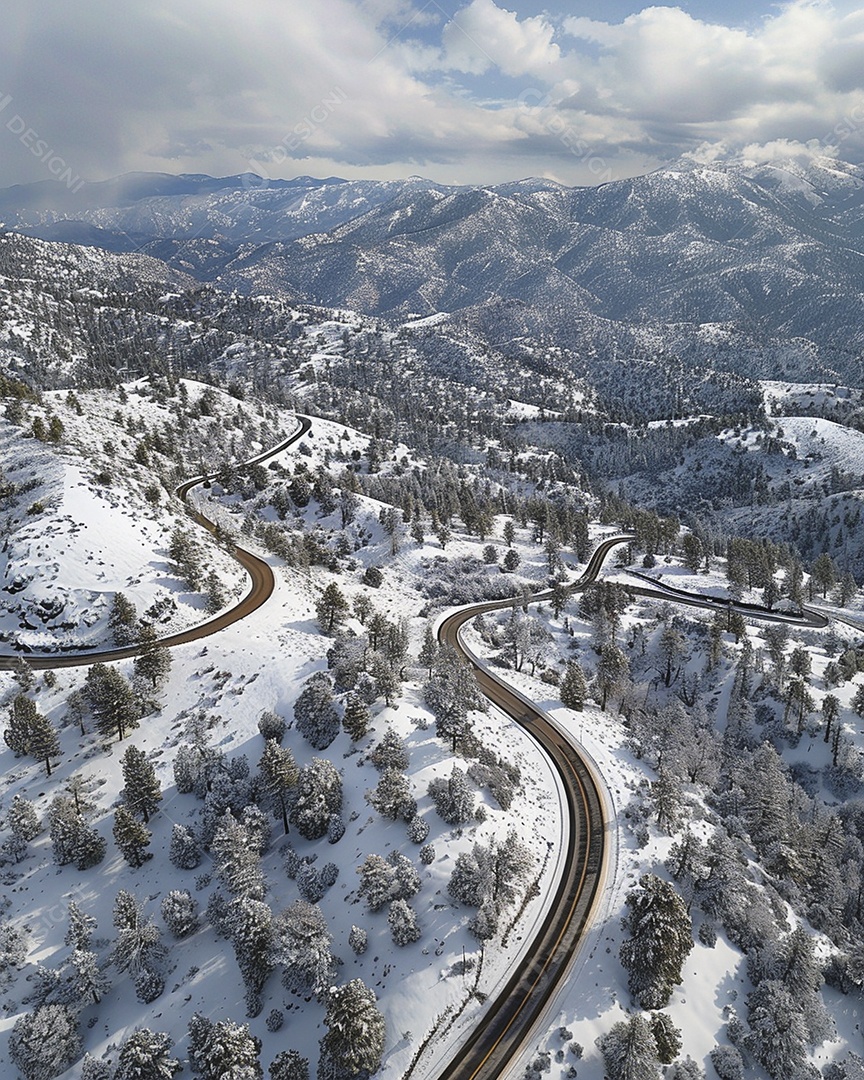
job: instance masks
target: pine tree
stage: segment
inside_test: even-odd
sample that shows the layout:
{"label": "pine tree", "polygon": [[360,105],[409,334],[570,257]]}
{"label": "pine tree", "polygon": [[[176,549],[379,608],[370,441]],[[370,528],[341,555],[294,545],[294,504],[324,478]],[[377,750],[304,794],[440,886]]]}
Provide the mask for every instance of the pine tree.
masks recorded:
{"label": "pine tree", "polygon": [[182,1071],[182,1063],[170,1056],[172,1041],[166,1033],[151,1031],[145,1027],[134,1032],[121,1047],[113,1080],[170,1080],[178,1072]]}
{"label": "pine tree", "polygon": [[124,753],[122,760],[122,771],[125,786],[120,794],[131,814],[142,814],[145,823],[149,822],[151,815],[156,812],[162,799],[161,786],[156,776],[154,768],[142,750],[130,745]]}
{"label": "pine tree", "polygon": [[270,740],[275,740],[277,744],[281,743],[286,730],[286,723],[283,717],[271,710],[264,710],[260,715],[258,722],[258,729],[265,741]]}
{"label": "pine tree", "polygon": [[345,731],[354,742],[358,741],[367,734],[370,722],[370,714],[369,709],[356,693],[351,692],[346,699],[342,721],[342,726]]}
{"label": "pine tree", "polygon": [[69,962],[72,969],[71,984],[70,988],[76,1002],[90,999],[93,1003],[98,1004],[111,986],[107,977],[100,969],[97,955],[92,950],[76,948],[73,952]]}
{"label": "pine tree", "polygon": [[398,899],[391,902],[388,914],[388,924],[393,942],[398,946],[404,946],[418,940],[421,934],[414,911],[404,899]]}
{"label": "pine tree", "polygon": [[261,869],[261,852],[257,845],[253,842],[248,829],[242,822],[236,820],[229,808],[218,820],[210,847],[217,874],[231,893],[261,900],[264,894],[264,881]]}
{"label": "pine tree", "polygon": [[40,822],[32,803],[19,794],[15,794],[6,818],[8,827],[16,837],[27,843],[36,837],[40,830]]}
{"label": "pine tree", "polygon": [[281,1051],[274,1059],[269,1068],[269,1074],[270,1080],[309,1080],[309,1064],[308,1059],[304,1058],[295,1050]]}
{"label": "pine tree", "polygon": [[562,704],[567,708],[576,711],[582,711],[587,693],[587,688],[585,676],[579,663],[572,659],[568,664],[564,677],[560,683],[559,694]]}
{"label": "pine tree", "polygon": [[180,939],[189,935],[197,929],[199,921],[198,916],[198,901],[194,899],[188,890],[170,890],[163,899],[160,906],[160,913],[169,931],[173,937]]}
{"label": "pine tree", "polygon": [[682,1047],[681,1031],[675,1027],[670,1016],[665,1013],[656,1012],[651,1015],[651,1029],[655,1039],[659,1059],[662,1064],[671,1064],[677,1057]]}
{"label": "pine tree", "polygon": [[281,817],[286,835],[290,832],[288,815],[292,794],[296,787],[299,779],[299,773],[293,755],[289,749],[280,747],[275,739],[267,739],[264,751],[259,762],[259,793],[263,805],[270,808],[274,816]]}
{"label": "pine tree", "polygon": [[152,689],[156,689],[159,683],[167,677],[171,667],[171,654],[169,649],[160,643],[154,627],[148,623],[143,622],[139,625],[138,638],[140,651],[134,660],[134,670],[137,677],[150,682]]}
{"label": "pine tree", "polygon": [[334,704],[331,684],[329,678],[320,672],[308,679],[294,706],[294,716],[296,728],[317,751],[327,748],[338,735],[340,728],[339,716]]}
{"label": "pine tree", "polygon": [[409,761],[408,754],[403,740],[392,727],[388,727],[383,737],[368,755],[371,762],[379,770],[392,769],[403,771],[407,768]]}
{"label": "pine tree", "polygon": [[116,732],[120,741],[128,732],[138,726],[138,708],[131,688],[127,680],[115,669],[98,662],[90,668],[85,683],[85,692],[99,731],[106,738]]}
{"label": "pine tree", "polygon": [[431,622],[427,622],[424,633],[424,640],[418,656],[418,662],[428,670],[428,679],[432,677],[433,670],[437,663],[440,651],[440,647],[434,632]]}
{"label": "pine tree", "polygon": [[374,791],[367,792],[366,797],[372,806],[383,816],[392,820],[396,820],[400,817],[409,817],[416,813],[416,803],[412,795],[409,781],[402,773],[393,768],[387,768],[381,777]]}
{"label": "pine tree", "polygon": [[474,811],[475,797],[464,772],[454,765],[449,778],[436,777],[429,783],[428,792],[440,817],[447,823],[454,825],[462,824],[473,817]]}
{"label": "pine tree", "polygon": [[332,816],[340,814],[342,807],[342,781],[339,773],[330,761],[314,757],[300,772],[297,787],[297,795],[289,816],[290,821],[306,840],[318,839],[326,834]]}
{"label": "pine tree", "polygon": [[241,1025],[229,1020],[214,1022],[196,1012],[189,1023],[189,1058],[192,1069],[204,1080],[263,1080],[263,1072],[259,1059],[261,1041],[250,1034],[248,1024]]}
{"label": "pine tree", "polygon": [[655,1009],[667,1005],[674,988],[681,980],[682,965],[693,946],[692,923],[684,902],[669,883],[651,874],[642,876],[638,885],[628,893],[626,900],[628,912],[624,923],[631,936],[621,944],[620,961],[629,974],[628,987],[643,1009]]}
{"label": "pine tree", "polygon": [[454,753],[458,739],[467,735],[470,731],[469,712],[483,708],[477,683],[472,668],[451,648],[442,647],[432,678],[424,685],[424,698],[435,716],[437,732],[441,738],[449,738]]}
{"label": "pine tree", "polygon": [[81,1056],[81,1044],[75,1016],[64,1004],[46,1004],[36,1009],[34,1013],[22,1015],[16,1022],[9,1039],[9,1054],[24,1080],[50,1080],[66,1070]]}
{"label": "pine tree", "polygon": [[608,698],[613,693],[617,691],[629,674],[629,663],[626,656],[621,649],[610,643],[603,645],[596,673],[595,681],[600,694],[600,703],[601,709],[605,710]]}
{"label": "pine tree", "polygon": [[319,623],[323,632],[327,634],[333,634],[336,628],[344,622],[349,612],[349,605],[341,591],[335,583],[331,582],[323,591],[316,604],[316,611]]}
{"label": "pine tree", "polygon": [[4,732],[4,740],[9,748],[18,756],[30,753],[30,744],[33,730],[38,714],[36,704],[21,691],[15,696],[10,707],[8,717],[8,725]]}
{"label": "pine tree", "polygon": [[122,855],[131,866],[137,868],[153,855],[146,852],[146,848],[150,845],[152,837],[150,832],[143,824],[136,820],[125,806],[121,805],[116,809],[113,830],[112,830],[115,842]]}
{"label": "pine tree", "polygon": [[90,946],[92,934],[96,927],[96,920],[82,911],[76,901],[70,900],[68,907],[68,913],[69,925],[63,943],[78,950],[87,950]]}
{"label": "pine tree", "polygon": [[112,631],[115,644],[121,647],[133,643],[136,639],[137,612],[135,606],[126,595],[120,592],[115,592],[108,618],[108,626]]}
{"label": "pine tree", "polygon": [[321,997],[333,980],[335,973],[335,964],[331,949],[332,940],[325,917],[318,906],[298,899],[284,912],[275,918],[273,928],[273,962],[282,966],[282,983],[288,991],[299,995]]}
{"label": "pine tree", "polygon": [[385,1041],[385,1019],[378,1009],[375,993],[358,978],[343,986],[331,988],[328,996],[325,1023],[329,1031],[321,1041],[321,1058],[324,1063],[333,1067],[337,1076],[354,1076],[364,1070],[371,1074],[378,1070],[382,1060]]}
{"label": "pine tree", "polygon": [[745,1039],[746,1046],[773,1080],[783,1080],[800,1075],[807,1056],[808,1033],[803,1017],[789,989],[781,981],[766,979],[747,996],[749,1032]]}
{"label": "pine tree", "polygon": [[179,869],[194,869],[201,863],[201,852],[194,837],[186,827],[175,823],[172,828],[172,834],[169,857],[172,864]]}
{"label": "pine tree", "polygon": [[260,993],[271,971],[274,941],[274,921],[270,907],[262,901],[240,895],[230,902],[225,913],[223,924],[227,936],[232,943],[240,972],[248,992],[255,997]]}
{"label": "pine tree", "polygon": [[659,1062],[655,1038],[648,1020],[639,1013],[626,1020],[619,1021],[604,1035],[597,1040],[598,1047],[602,1053],[605,1073],[609,1080],[659,1080]]}

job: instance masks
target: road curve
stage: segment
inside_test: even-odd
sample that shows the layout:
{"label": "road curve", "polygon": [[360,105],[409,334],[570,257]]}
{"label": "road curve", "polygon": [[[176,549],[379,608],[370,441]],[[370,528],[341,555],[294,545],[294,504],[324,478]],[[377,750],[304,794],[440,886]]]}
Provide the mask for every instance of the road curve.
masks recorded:
{"label": "road curve", "polygon": [[[531,703],[475,661],[460,643],[460,629],[476,615],[512,606],[512,599],[463,607],[439,625],[438,639],[458,650],[472,664],[479,686],[485,696],[525,729],[545,751],[561,777],[565,791],[569,838],[563,874],[544,918],[521,963],[476,1026],[469,1043],[440,1074],[440,1080],[491,1080],[501,1076],[524,1042],[565,975],[572,956],[591,915],[605,875],[606,823],[598,780],[576,746]],[[577,593],[595,580],[610,550],[633,537],[628,536],[606,539],[596,548],[581,578],[569,590]],[[530,603],[548,598],[549,591],[531,596]]]}
{"label": "road curve", "polygon": [[[263,605],[270,597],[275,586],[273,570],[267,562],[244,548],[235,545],[229,552],[246,570],[251,580],[250,589],[238,603],[208,621],[160,639],[160,645],[172,647],[202,639],[218,632],[246,617]],[[9,670],[23,657],[34,670],[86,666],[101,662],[109,662],[136,656],[140,651],[140,646],[132,645],[127,647],[104,650],[78,650],[74,653],[35,653],[22,648],[11,654],[0,654],[0,670]],[[282,442],[238,466],[239,470],[260,463],[282,452],[305,435],[311,427],[311,420],[305,416],[297,415],[298,429]],[[199,484],[214,480],[218,473],[197,476],[177,487],[176,494],[185,503],[190,490]],[[187,512],[197,524],[215,534],[216,525],[187,504]]]}
{"label": "road curve", "polygon": [[[479,686],[484,695],[527,731],[548,755],[561,778],[566,792],[569,839],[564,872],[544,920],[520,965],[479,1022],[468,1044],[441,1073],[439,1080],[492,1080],[501,1076],[523,1046],[546,1005],[565,975],[571,958],[588,923],[604,877],[606,824],[597,778],[575,744],[531,704],[530,700],[502,682],[487,668],[477,663],[460,642],[461,627],[480,614],[513,606],[514,598],[461,608],[443,620],[438,629],[439,640],[452,646],[471,663]],[[816,628],[827,626],[827,617],[807,607],[799,614],[784,613],[660,585],[653,587],[625,586],[633,595],[727,613],[731,610],[749,618]],[[626,534],[602,541],[593,553],[581,578],[567,591],[577,593],[595,581],[610,550],[635,538]],[[552,598],[550,589],[515,603],[535,603]]]}

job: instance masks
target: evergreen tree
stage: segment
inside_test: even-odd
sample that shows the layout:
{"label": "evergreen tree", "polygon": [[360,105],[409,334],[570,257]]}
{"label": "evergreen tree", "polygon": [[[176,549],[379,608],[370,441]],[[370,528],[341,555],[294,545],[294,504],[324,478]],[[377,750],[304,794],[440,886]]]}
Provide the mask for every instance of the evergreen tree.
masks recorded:
{"label": "evergreen tree", "polygon": [[39,1007],[32,1013],[23,1015],[16,1021],[9,1039],[9,1054],[24,1080],[51,1080],[69,1068],[81,1055],[81,1044],[75,1016],[65,1005],[47,1004]]}
{"label": "evergreen tree", "polygon": [[402,773],[392,768],[387,768],[381,777],[374,791],[368,792],[366,796],[371,804],[382,816],[396,821],[399,817],[412,817],[416,812],[416,803],[411,793],[411,788],[408,780]]}
{"label": "evergreen tree", "polygon": [[289,816],[290,821],[306,840],[318,839],[327,833],[331,816],[340,814],[342,807],[342,781],[339,773],[330,761],[314,757],[300,772],[297,787],[297,795]]}
{"label": "evergreen tree", "polygon": [[175,823],[172,828],[172,833],[169,858],[172,864],[179,869],[194,869],[201,863],[201,853],[193,836],[185,826]]}
{"label": "evergreen tree", "polygon": [[801,1075],[806,1060],[808,1036],[804,1019],[789,989],[781,981],[766,979],[747,996],[749,1032],[745,1039],[746,1047],[764,1068],[772,1080],[788,1080]]}
{"label": "evergreen tree", "polygon": [[282,742],[286,729],[286,723],[283,717],[271,710],[263,710],[258,721],[258,729],[265,741],[274,739],[277,744]]}
{"label": "evergreen tree", "polygon": [[682,965],[693,946],[692,923],[684,902],[669,883],[649,873],[626,895],[627,914],[624,927],[630,931],[630,937],[621,944],[620,961],[629,974],[628,984],[630,991],[644,1009],[663,1008],[668,1002],[674,988],[681,980]]}
{"label": "evergreen tree", "polygon": [[336,584],[331,582],[324,590],[316,603],[316,612],[322,631],[327,634],[333,634],[337,627],[343,623],[349,612],[349,605],[343,594]]}
{"label": "evergreen tree", "polygon": [[136,675],[143,680],[150,682],[152,689],[156,689],[159,683],[167,678],[171,665],[171,654],[169,649],[160,643],[154,627],[150,624],[142,622],[139,627],[138,636],[140,651],[134,661],[134,670]]}
{"label": "evergreen tree", "polygon": [[227,908],[223,924],[227,936],[232,943],[241,976],[252,1000],[257,1000],[272,969],[274,940],[274,920],[270,907],[262,901],[241,895],[230,902]]}
{"label": "evergreen tree", "polygon": [[31,739],[36,720],[39,714],[35,703],[21,691],[14,697],[9,710],[7,727],[4,731],[4,740],[9,748],[18,756],[29,754]]}
{"label": "evergreen tree", "polygon": [[609,696],[617,691],[629,674],[629,663],[626,656],[621,649],[610,643],[603,645],[596,673],[595,681],[600,694],[600,703],[601,709],[605,710],[607,702]]}
{"label": "evergreen tree", "polygon": [[136,820],[125,806],[121,805],[116,809],[113,830],[112,830],[115,842],[122,855],[131,866],[137,868],[153,855],[146,852],[146,848],[150,845],[152,837],[150,831],[141,823]]}
{"label": "evergreen tree", "polygon": [[170,890],[163,899],[160,906],[160,913],[170,933],[177,939],[183,938],[194,932],[198,926],[198,903],[188,890]]}
{"label": "evergreen tree", "polygon": [[584,673],[579,663],[572,659],[568,664],[564,677],[560,683],[559,694],[562,704],[569,709],[576,711],[582,711],[587,693],[587,687]]}
{"label": "evergreen tree", "polygon": [[60,756],[60,744],[58,735],[49,720],[37,710],[34,713],[30,727],[28,753],[36,760],[44,763],[47,777],[51,775],[51,758]]}
{"label": "evergreen tree", "polygon": [[264,881],[261,869],[261,852],[259,846],[253,842],[248,827],[236,819],[228,808],[218,820],[210,847],[217,874],[232,894],[245,896],[258,900],[262,899],[264,894]]}
{"label": "evergreen tree", "polygon": [[17,793],[13,798],[6,820],[9,828],[15,836],[27,843],[36,837],[41,829],[38,817],[32,803]]}
{"label": "evergreen tree", "polygon": [[193,1071],[199,1074],[203,1080],[263,1080],[263,1072],[259,1059],[261,1041],[250,1034],[248,1023],[241,1025],[229,1020],[214,1022],[196,1012],[189,1023],[189,1060]]}
{"label": "evergreen tree", "polygon": [[89,949],[93,932],[96,927],[96,920],[82,911],[76,901],[70,900],[68,907],[68,915],[69,925],[64,940],[65,945],[81,950]]}
{"label": "evergreen tree", "polygon": [[610,1080],[659,1080],[659,1060],[655,1038],[648,1020],[639,1013],[627,1019],[617,1022],[608,1032],[597,1040],[598,1047],[602,1053],[606,1077]]}
{"label": "evergreen tree", "polygon": [[280,1051],[269,1066],[269,1080],[309,1080],[309,1059],[303,1058],[296,1050]]}
{"label": "evergreen tree", "polygon": [[321,1041],[321,1057],[325,1067],[332,1066],[336,1076],[353,1077],[365,1070],[368,1074],[375,1073],[381,1064],[385,1042],[385,1019],[378,1009],[375,993],[358,978],[343,986],[331,988],[328,996],[325,1023],[329,1031]]}
{"label": "evergreen tree", "polygon": [[263,805],[270,808],[274,816],[281,818],[286,836],[289,830],[289,822],[288,815],[293,793],[299,780],[299,773],[293,755],[289,749],[280,747],[275,739],[267,739],[264,751],[259,762],[259,794]]}
{"label": "evergreen tree", "polygon": [[135,606],[126,595],[120,592],[115,592],[108,618],[108,625],[112,632],[115,644],[121,647],[133,643],[136,639],[137,612]]}
{"label": "evergreen tree", "polygon": [[150,816],[155,813],[162,799],[161,786],[156,776],[154,768],[142,750],[130,745],[124,753],[122,760],[122,772],[125,786],[120,794],[131,814],[142,814],[145,823],[149,822]]}
{"label": "evergreen tree", "polygon": [[464,772],[454,765],[449,778],[436,777],[429,783],[428,792],[440,817],[447,823],[453,825],[462,824],[473,817],[475,797]]}
{"label": "evergreen tree", "polygon": [[85,683],[85,692],[99,731],[106,738],[116,732],[120,741],[128,732],[138,726],[138,708],[130,685],[119,671],[98,662],[90,668]]}
{"label": "evergreen tree", "polygon": [[90,1000],[97,1005],[110,987],[110,983],[107,977],[100,969],[97,955],[92,950],[76,948],[73,952],[69,962],[72,970],[69,988],[76,1002]]}
{"label": "evergreen tree", "polygon": [[338,735],[340,728],[339,716],[334,704],[331,684],[329,678],[323,673],[319,672],[308,679],[294,705],[294,716],[296,728],[317,751],[327,748]]}
{"label": "evergreen tree", "polygon": [[272,955],[274,963],[282,966],[282,983],[288,991],[303,996],[321,997],[333,980],[335,973],[335,963],[331,950],[332,940],[325,917],[318,906],[303,900],[297,900],[274,920]]}
{"label": "evergreen tree", "polygon": [[427,622],[425,627],[423,643],[418,656],[418,660],[421,665],[427,669],[429,678],[431,679],[433,670],[439,657],[440,647],[436,638],[431,622]]}
{"label": "evergreen tree", "polygon": [[356,693],[351,692],[346,698],[342,722],[342,726],[345,731],[354,742],[358,741],[367,734],[370,722],[370,714],[369,709]]}
{"label": "evergreen tree", "polygon": [[439,737],[450,740],[454,753],[458,739],[467,735],[471,729],[469,713],[482,708],[481,696],[471,667],[451,648],[442,647],[432,677],[424,686],[424,698],[434,715]]}
{"label": "evergreen tree", "polygon": [[173,1043],[167,1034],[143,1028],[134,1032],[121,1047],[113,1080],[170,1080],[178,1072],[182,1071],[181,1063],[170,1055]]}
{"label": "evergreen tree", "polygon": [[418,940],[421,935],[415,912],[405,900],[398,899],[391,902],[388,914],[388,924],[393,942],[398,946],[404,946]]}
{"label": "evergreen tree", "polygon": [[651,1015],[651,1029],[655,1039],[659,1059],[662,1064],[671,1064],[678,1056],[682,1047],[681,1031],[677,1029],[668,1014],[656,1012]]}

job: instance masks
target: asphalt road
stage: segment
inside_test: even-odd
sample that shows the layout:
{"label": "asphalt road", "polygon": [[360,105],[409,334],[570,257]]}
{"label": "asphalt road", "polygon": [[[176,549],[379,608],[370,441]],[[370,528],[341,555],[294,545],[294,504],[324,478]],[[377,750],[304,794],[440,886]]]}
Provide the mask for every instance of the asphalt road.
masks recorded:
{"label": "asphalt road", "polygon": [[[159,644],[172,647],[206,638],[247,617],[263,605],[270,597],[275,586],[273,570],[267,562],[244,548],[235,545],[229,552],[246,570],[251,580],[250,589],[238,603],[208,621],[161,639]],[[0,670],[10,670],[22,656],[34,670],[86,666],[101,662],[109,662],[136,656],[141,649],[134,645],[129,647],[97,650],[84,649],[68,652],[37,653],[21,648],[11,653],[0,654]],[[238,466],[239,470],[263,462],[285,450],[301,438],[311,428],[311,419],[298,415],[299,429],[277,445]],[[179,486],[176,493],[185,503],[190,490],[199,484],[215,479],[217,474],[208,474],[191,479]],[[216,530],[215,524],[187,505],[187,511],[195,522],[213,534]]]}

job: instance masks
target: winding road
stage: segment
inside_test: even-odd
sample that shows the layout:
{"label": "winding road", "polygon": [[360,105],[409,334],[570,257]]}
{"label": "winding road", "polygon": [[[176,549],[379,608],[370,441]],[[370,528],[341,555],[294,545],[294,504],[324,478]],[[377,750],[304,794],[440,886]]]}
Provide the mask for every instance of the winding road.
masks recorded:
{"label": "winding road", "polygon": [[[465,624],[480,614],[512,607],[513,598],[463,607],[445,618],[439,626],[438,640],[455,648],[472,666],[481,692],[517,723],[543,748],[560,777],[565,791],[569,834],[563,875],[540,928],[527,950],[526,957],[477,1024],[468,1043],[440,1074],[441,1080],[498,1080],[528,1040],[545,1007],[560,986],[599,897],[605,875],[607,854],[606,834],[612,823],[606,821],[600,789],[601,782],[584,758],[582,748],[526,697],[504,683],[461,642],[460,633]],[[627,591],[635,595],[726,613],[735,611],[749,618],[823,629],[829,622],[823,614],[806,608],[800,613],[785,613],[660,585],[653,587],[627,585]],[[602,540],[592,555],[582,576],[567,590],[572,595],[594,582],[612,548],[635,539],[629,534]],[[515,601],[519,604],[546,601],[553,595],[549,590]]]}
{"label": "winding road", "polygon": [[[235,545],[229,552],[246,570],[251,580],[249,591],[237,604],[205,622],[160,639],[161,646],[172,647],[199,640],[212,635],[247,617],[263,605],[272,594],[275,584],[273,570],[266,561],[244,548]],[[37,653],[22,649],[10,654],[0,654],[0,670],[10,670],[23,657],[34,670],[86,666],[101,662],[110,662],[135,656],[141,651],[139,646],[132,645],[122,648],[91,650],[76,649],[75,653]],[[296,442],[312,427],[309,417],[297,415],[298,429],[280,443],[238,466],[239,470],[261,463],[279,454]],[[185,482],[177,489],[176,494],[187,506],[187,511],[194,521],[212,534],[216,533],[216,525],[187,503],[188,493],[194,486],[214,480],[218,474],[213,473],[196,477]]]}

